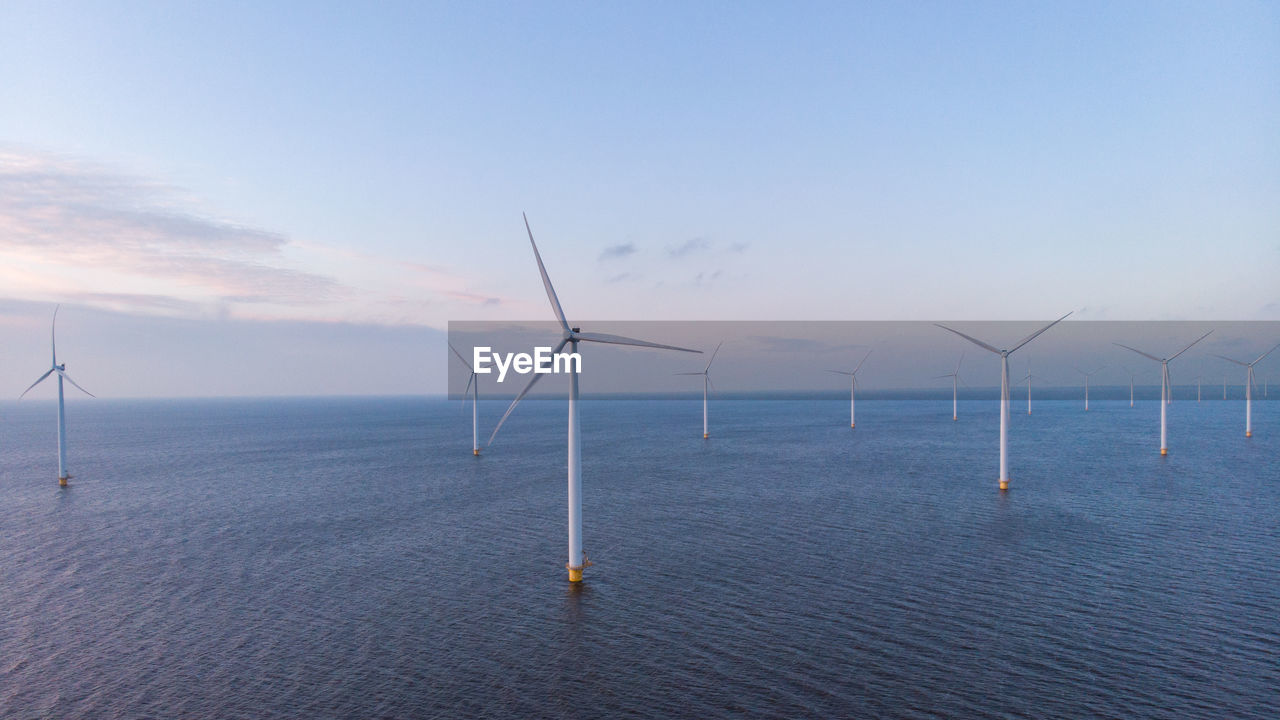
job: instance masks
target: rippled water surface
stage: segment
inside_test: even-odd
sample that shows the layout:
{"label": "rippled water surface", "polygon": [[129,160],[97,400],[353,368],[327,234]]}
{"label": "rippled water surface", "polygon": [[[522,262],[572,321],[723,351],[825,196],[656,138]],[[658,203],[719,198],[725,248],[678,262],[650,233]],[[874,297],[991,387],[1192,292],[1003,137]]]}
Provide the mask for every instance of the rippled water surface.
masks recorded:
{"label": "rippled water surface", "polygon": [[[565,409],[562,401],[525,402],[484,457],[471,457],[469,412],[442,400],[402,399],[153,402],[85,401],[69,404],[72,488],[57,489],[53,405],[45,402],[0,405],[0,716],[73,718],[576,717],[1280,717],[1280,403],[1257,403],[1254,439],[1244,439],[1241,402],[1177,402],[1170,407],[1170,457],[1158,457],[1158,405],[1051,401],[1014,413],[1010,444],[1013,491],[996,492],[996,404],[967,401],[953,423],[948,400],[860,402],[857,430],[847,427],[847,401],[731,401],[713,405],[712,440],[702,441],[699,402],[601,400],[584,402],[584,540],[594,565],[580,588],[565,582]],[[490,426],[503,405],[482,401],[482,425]]]}

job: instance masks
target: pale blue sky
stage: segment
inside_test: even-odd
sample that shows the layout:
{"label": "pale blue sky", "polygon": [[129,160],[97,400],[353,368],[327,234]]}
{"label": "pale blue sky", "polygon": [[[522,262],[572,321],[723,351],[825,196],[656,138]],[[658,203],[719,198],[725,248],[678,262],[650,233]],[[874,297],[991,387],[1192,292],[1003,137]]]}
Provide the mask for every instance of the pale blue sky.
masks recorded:
{"label": "pale blue sky", "polygon": [[[449,319],[541,318],[547,312],[519,216],[527,210],[567,312],[579,319],[1049,319],[1074,308],[1082,319],[1280,319],[1280,7],[1273,3],[678,3],[482,4],[9,2],[0,7],[0,278],[8,304],[0,341],[41,346],[44,304],[61,301],[96,318],[164,316],[199,324],[234,347],[245,324],[279,321],[440,329]],[[379,344],[344,364],[352,374],[342,391],[437,390],[444,386],[438,335],[423,331],[419,353],[394,345],[405,361],[387,370]],[[105,367],[124,367],[139,348],[107,340],[83,350]],[[102,373],[93,383],[107,394],[143,394],[135,379]],[[290,392],[323,392],[333,383],[304,365]],[[158,371],[155,394],[182,394],[177,371]],[[333,332],[333,356],[351,356],[350,333]],[[0,381],[23,386],[27,368],[1,367]],[[217,375],[220,365],[193,358],[189,372]],[[269,360],[297,354],[262,345]],[[225,376],[218,394],[236,394]]]}

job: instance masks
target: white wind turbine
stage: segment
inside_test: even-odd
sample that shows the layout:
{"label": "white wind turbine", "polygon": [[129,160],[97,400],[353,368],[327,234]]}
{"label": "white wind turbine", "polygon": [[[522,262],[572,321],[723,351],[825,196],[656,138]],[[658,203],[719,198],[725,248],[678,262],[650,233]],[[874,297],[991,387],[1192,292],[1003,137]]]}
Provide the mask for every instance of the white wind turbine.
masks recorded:
{"label": "white wind turbine", "polygon": [[838,371],[828,371],[832,373],[843,375],[850,377],[851,381],[851,428],[856,427],[856,409],[855,405],[856,397],[856,375],[871,353],[869,349],[867,353],[864,357],[858,364],[852,372]]}
{"label": "white wind turbine", "polygon": [[65,371],[65,364],[59,365],[56,358],[56,318],[59,307],[55,308],[51,330],[52,367],[38,379],[20,395],[20,399],[51,375],[56,373],[58,380],[58,477],[60,487],[67,487],[70,476],[67,470],[66,432],[63,379],[75,387],[91,397],[96,397],[77,384]]}
{"label": "white wind turbine", "polygon": [[717,346],[703,372],[692,372],[676,373],[676,375],[687,376],[702,376],[704,380],[703,407],[703,439],[709,439],[708,414],[708,390],[712,385],[709,374],[709,370],[723,342],[722,340]]}
{"label": "white wind turbine", "polygon": [[1036,379],[1048,382],[1047,379],[1041,376],[1031,373],[1030,364],[1028,361],[1028,370],[1026,375],[1018,381],[1026,381],[1027,385],[1027,413],[1028,415],[1032,414],[1032,383],[1032,379]]}
{"label": "white wind turbine", "polygon": [[936,376],[932,379],[952,378],[953,382],[953,421],[958,420],[958,383],[960,379],[958,373],[965,354],[962,352],[953,373]]}
{"label": "white wind turbine", "polygon": [[1277,348],[1280,344],[1277,344],[1257,358],[1252,362],[1245,362],[1229,358],[1219,355],[1214,355],[1216,357],[1247,368],[1246,397],[1246,437],[1252,437],[1251,414],[1251,404],[1252,388],[1255,384],[1254,379],[1254,366]]}
{"label": "white wind turbine", "polygon": [[1211,334],[1211,330],[1168,358],[1160,358],[1120,343],[1112,343],[1118,346],[1136,353],[1154,361],[1161,363],[1162,369],[1161,421],[1161,444],[1160,453],[1163,457],[1168,454],[1167,437],[1167,408],[1171,391],[1171,381],[1168,370],[1168,363],[1179,356]]}
{"label": "white wind turbine", "polygon": [[[568,404],[567,474],[568,478],[568,561],[566,565],[570,582],[581,582],[584,567],[591,565],[584,554],[582,544],[581,479],[581,435],[578,403],[579,397],[579,368],[576,363],[569,362],[570,386]],[[556,356],[569,344],[572,353],[577,353],[580,341],[700,353],[702,351],[655,343],[602,333],[585,333],[569,324],[542,261],[525,215],[524,221],[546,293],[554,314],[562,329],[562,339],[551,354]],[[489,441],[490,445],[501,427],[520,401],[545,374],[535,372],[530,381],[515,398],[494,429]]]}
{"label": "white wind turbine", "polygon": [[1070,315],[1070,312],[1041,328],[1016,344],[1010,349],[1002,350],[944,325],[934,323],[939,327],[953,333],[1001,357],[1000,459],[999,488],[1003,491],[1008,489],[1007,454],[1007,430],[1009,418],[1010,379],[1008,365],[1009,356]]}
{"label": "white wind turbine", "polygon": [[1083,375],[1085,380],[1085,384],[1084,407],[1085,411],[1089,411],[1089,385],[1090,377],[1106,367],[1102,366],[1090,372],[1086,372],[1075,367],[1076,371]]}
{"label": "white wind turbine", "polygon": [[1136,374],[1128,368],[1124,366],[1121,366],[1122,370],[1130,377],[1130,408],[1134,407],[1134,386]]}
{"label": "white wind turbine", "polygon": [[470,392],[472,404],[473,456],[480,456],[480,447],[478,441],[478,379],[474,368],[456,348],[450,343],[449,348],[467,368],[470,372],[467,386],[463,393],[464,397]]}

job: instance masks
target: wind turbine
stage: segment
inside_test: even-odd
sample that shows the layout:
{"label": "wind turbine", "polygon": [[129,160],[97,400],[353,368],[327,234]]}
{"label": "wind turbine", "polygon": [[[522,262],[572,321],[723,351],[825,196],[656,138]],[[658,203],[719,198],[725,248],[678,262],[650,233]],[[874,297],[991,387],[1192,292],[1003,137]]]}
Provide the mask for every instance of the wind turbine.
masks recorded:
{"label": "wind turbine", "polygon": [[999,488],[1003,491],[1008,489],[1007,457],[1007,428],[1009,421],[1009,405],[1010,387],[1007,357],[1070,315],[1070,312],[1065,315],[1043,327],[1025,338],[1009,349],[1002,350],[944,325],[934,323],[939,327],[953,333],[1001,357],[1001,396]]}
{"label": "wind turbine", "polygon": [[1102,366],[1091,372],[1085,372],[1076,367],[1076,371],[1083,375],[1085,379],[1085,386],[1084,407],[1085,411],[1089,411],[1089,380],[1092,375],[1101,371],[1106,366]]}
{"label": "wind turbine", "polygon": [[1033,378],[1048,382],[1048,380],[1038,375],[1031,373],[1030,368],[1030,364],[1028,361],[1028,372],[1020,381],[1026,380],[1027,384],[1027,412],[1028,416],[1032,413],[1031,404],[1032,385],[1031,381]]}
{"label": "wind turbine", "polygon": [[958,387],[959,377],[958,373],[965,354],[962,352],[953,373],[936,376],[934,379],[952,378],[953,382],[953,421],[958,420]]}
{"label": "wind turbine", "polygon": [[1197,383],[1197,403],[1201,403],[1201,387],[1202,375],[1197,375],[1195,379]]}
{"label": "wind turbine", "polygon": [[851,377],[851,428],[856,427],[855,399],[856,393],[856,374],[871,353],[869,349],[867,353],[864,357],[858,364],[852,372],[838,371],[828,371],[834,373]]}
{"label": "wind turbine", "polygon": [[1122,370],[1130,377],[1130,407],[1134,408],[1134,383],[1136,375],[1126,366],[1121,366]]}
{"label": "wind turbine", "polygon": [[1251,402],[1252,388],[1254,385],[1254,366],[1277,348],[1280,344],[1277,344],[1262,354],[1252,362],[1245,362],[1229,358],[1219,355],[1214,355],[1216,357],[1247,368],[1246,399],[1246,437],[1252,437],[1251,414]]}
{"label": "wind turbine", "polygon": [[1162,369],[1161,423],[1161,443],[1160,454],[1165,457],[1168,453],[1167,438],[1167,407],[1169,403],[1169,396],[1172,390],[1168,367],[1169,362],[1179,356],[1211,334],[1212,330],[1206,333],[1170,357],[1166,358],[1160,358],[1129,346],[1118,343],[1113,344],[1136,353],[1154,361],[1161,363]]}
{"label": "wind turbine", "polygon": [[[581,582],[583,569],[591,564],[583,551],[582,542],[581,481],[581,435],[579,409],[579,366],[571,361],[568,365],[570,380],[568,408],[567,470],[568,488],[568,561],[566,565],[570,582]],[[525,225],[548,299],[554,314],[562,329],[562,339],[553,352],[553,357],[569,345],[572,353],[577,353],[580,341],[700,353],[700,351],[601,333],[584,333],[578,328],[570,326],[552,285],[533,238],[526,215],[524,217]],[[520,401],[545,373],[534,373],[530,381],[515,398],[494,429],[488,444],[492,443],[502,425]]]}
{"label": "wind turbine", "polygon": [[702,376],[704,380],[703,407],[703,439],[709,439],[708,418],[708,390],[712,385],[709,374],[709,369],[723,343],[723,340],[717,346],[703,372],[694,372],[676,373],[677,375],[686,376]]}
{"label": "wind turbine", "polygon": [[67,487],[70,476],[67,471],[66,433],[63,379],[75,387],[91,397],[97,397],[80,386],[65,372],[65,364],[59,365],[56,358],[56,318],[60,305],[55,310],[51,327],[52,364],[50,369],[40,377],[20,395],[20,399],[51,375],[56,373],[58,380],[58,478],[60,487]]}
{"label": "wind turbine", "polygon": [[478,441],[478,379],[474,368],[456,348],[449,344],[450,349],[467,368],[470,372],[467,386],[464,392],[464,399],[468,392],[472,392],[472,407],[473,411],[472,415],[473,435],[473,456],[480,456],[480,447]]}

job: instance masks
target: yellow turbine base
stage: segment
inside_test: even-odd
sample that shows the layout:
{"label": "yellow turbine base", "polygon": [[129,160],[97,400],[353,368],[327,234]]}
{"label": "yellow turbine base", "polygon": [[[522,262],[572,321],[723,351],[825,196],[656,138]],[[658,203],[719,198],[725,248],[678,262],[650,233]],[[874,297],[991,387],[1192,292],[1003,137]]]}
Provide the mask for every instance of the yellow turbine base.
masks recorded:
{"label": "yellow turbine base", "polygon": [[59,477],[59,487],[68,487],[68,478],[64,477]]}
{"label": "yellow turbine base", "polygon": [[856,424],[851,423],[851,428],[855,428],[856,426]]}
{"label": "yellow turbine base", "polygon": [[473,454],[474,456],[478,456],[480,455],[480,451],[478,448],[474,448],[476,449],[473,449]]}
{"label": "yellow turbine base", "polygon": [[709,439],[709,435],[708,433],[704,433],[703,436],[704,439]]}
{"label": "yellow turbine base", "polygon": [[1160,452],[1161,456],[1167,456],[1168,452],[1167,448],[1161,448]]}
{"label": "yellow turbine base", "polygon": [[1008,480],[999,480],[999,489],[1002,491],[1007,491],[1009,488]]}
{"label": "yellow turbine base", "polygon": [[577,583],[582,581],[582,568],[569,568],[568,572],[569,574],[569,582]]}
{"label": "yellow turbine base", "polygon": [[1252,433],[1251,430],[1247,430],[1249,431],[1246,431],[1246,436],[1247,438],[1251,438],[1252,437]]}

